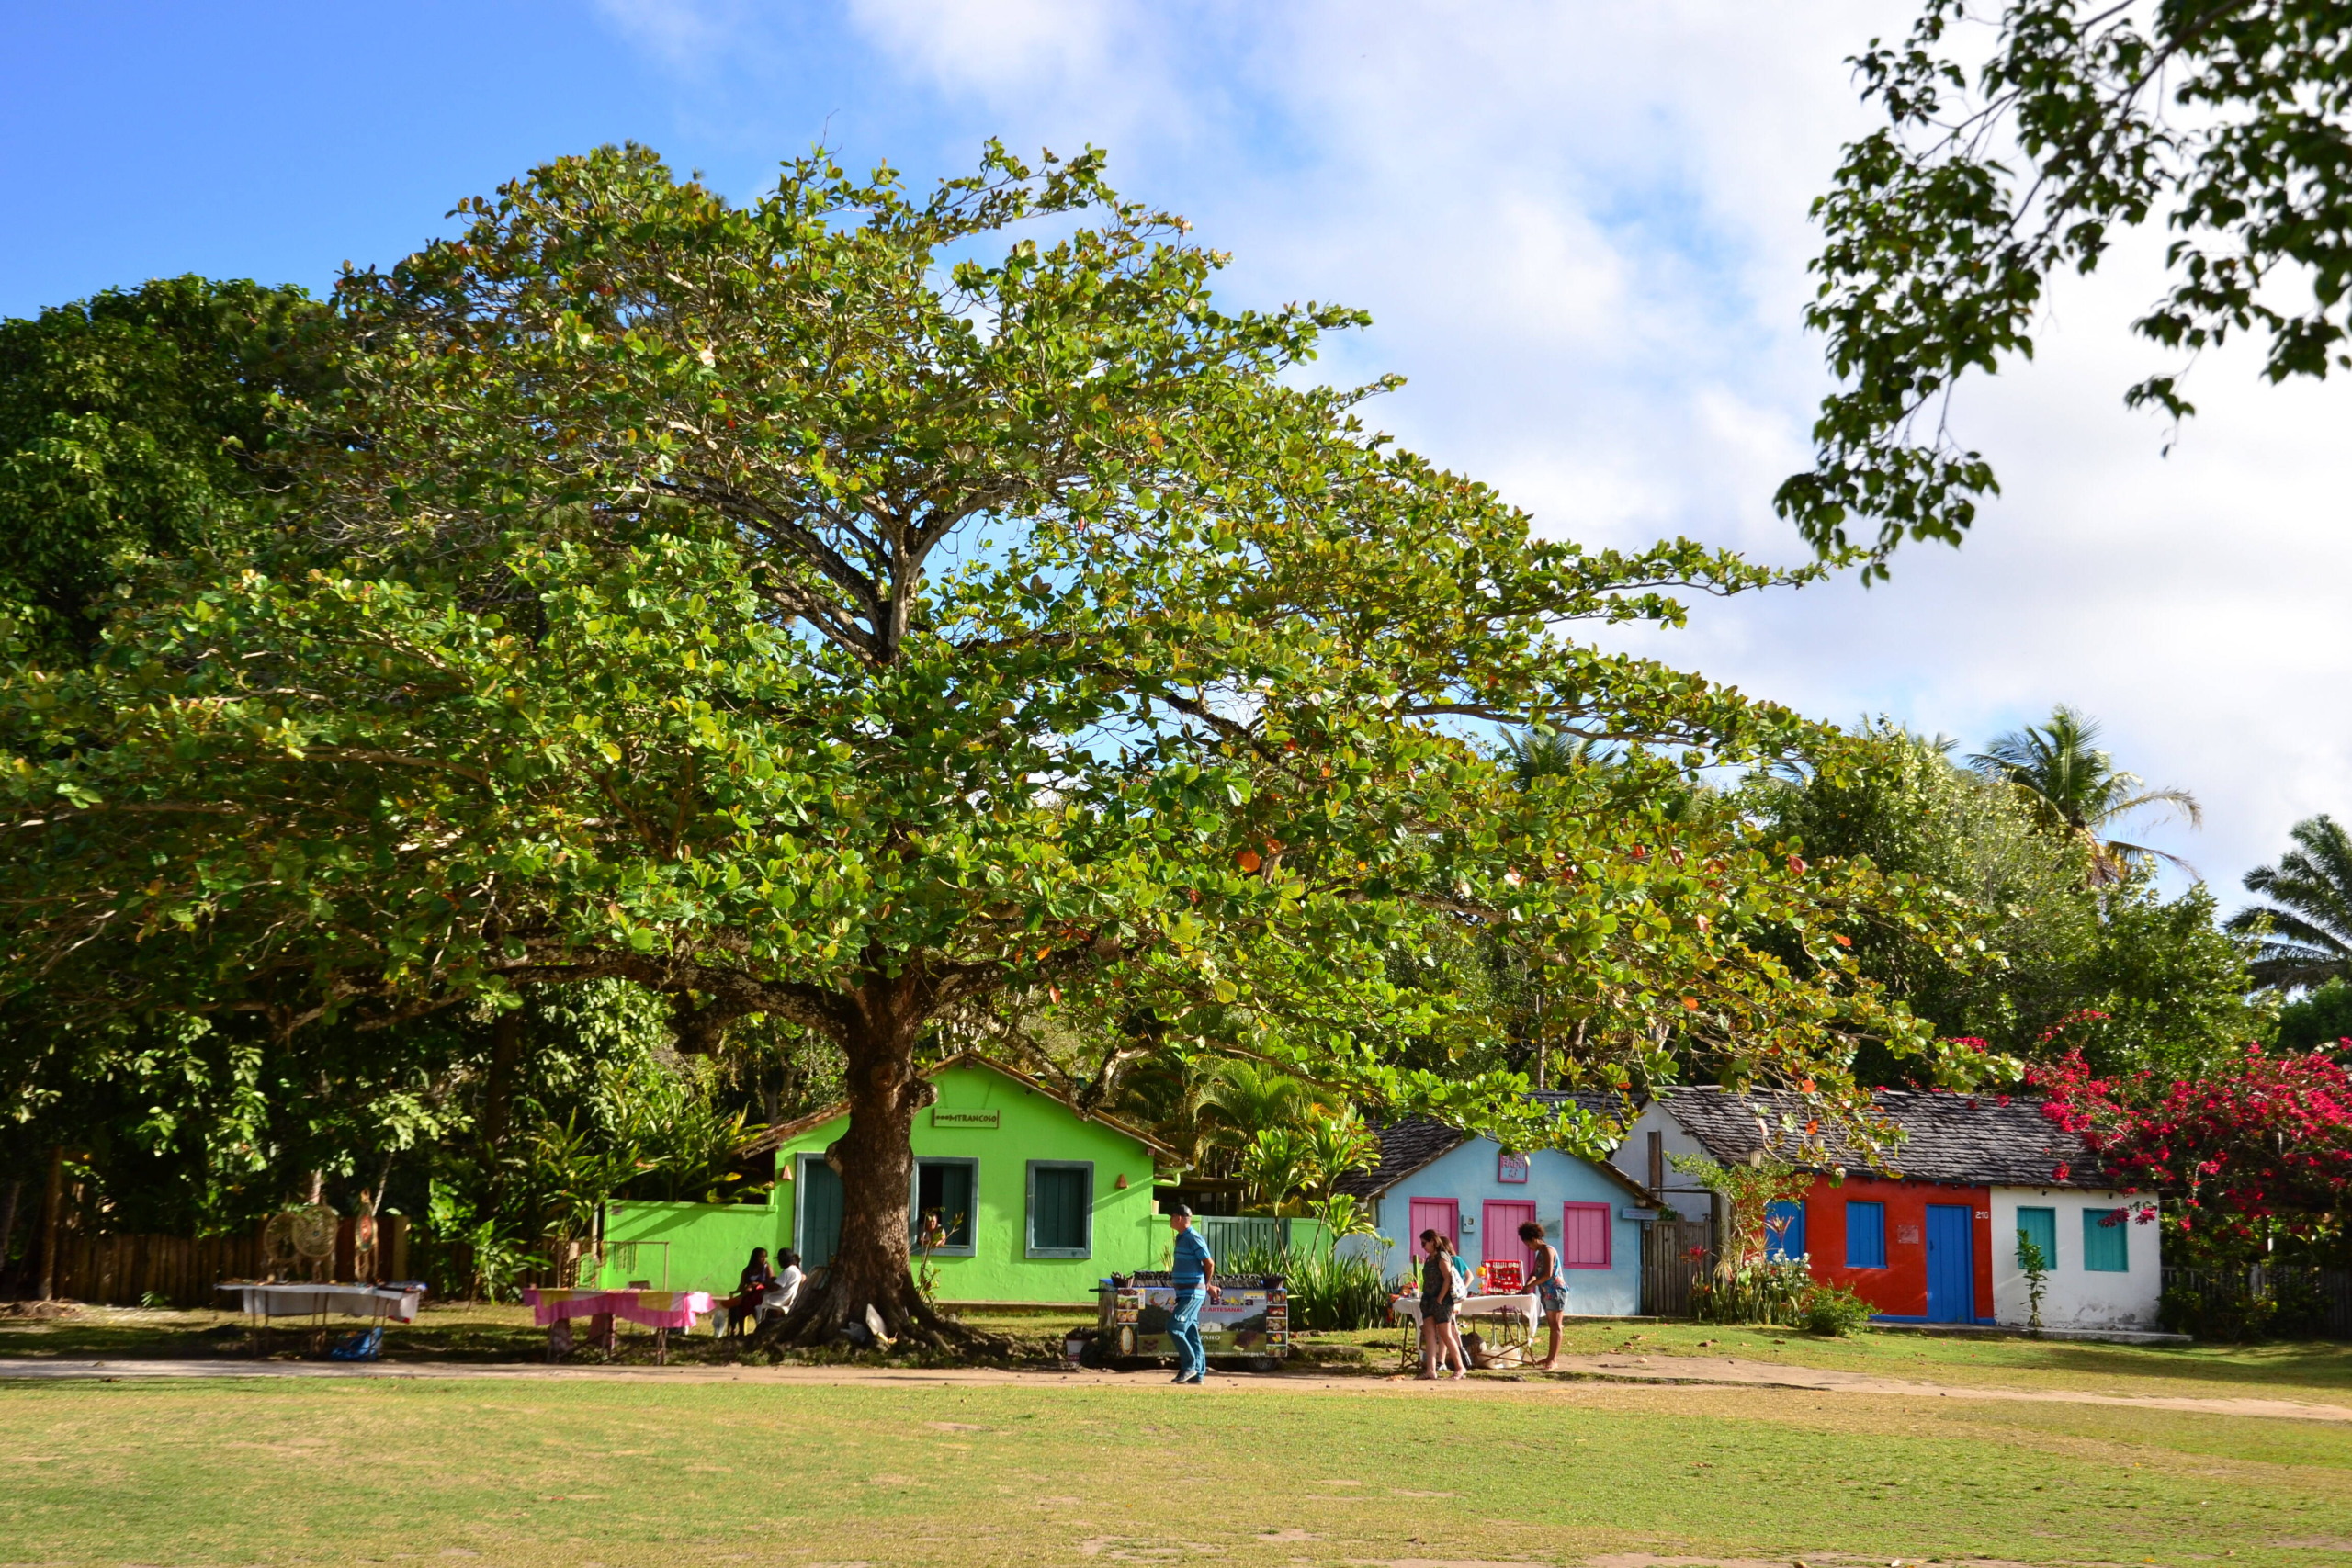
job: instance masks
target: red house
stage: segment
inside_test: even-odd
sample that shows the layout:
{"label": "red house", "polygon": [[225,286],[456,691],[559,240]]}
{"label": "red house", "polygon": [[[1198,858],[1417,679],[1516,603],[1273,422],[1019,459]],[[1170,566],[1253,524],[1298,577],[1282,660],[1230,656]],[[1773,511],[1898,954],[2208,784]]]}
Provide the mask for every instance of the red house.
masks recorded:
{"label": "red house", "polygon": [[1747,1164],[1768,1156],[1815,1174],[1802,1201],[1774,1205],[1769,1251],[1775,1257],[1807,1257],[1815,1277],[1852,1289],[1889,1322],[1991,1324],[2002,1320],[1996,1303],[1995,1191],[2011,1195],[2009,1225],[2018,1224],[2013,1196],[2018,1189],[2096,1185],[2096,1156],[2041,1115],[2038,1100],[1885,1089],[1873,1096],[1879,1112],[1904,1134],[1900,1143],[1877,1155],[1838,1140],[1806,1139],[1803,1131],[1816,1114],[1804,1096],[1763,1089],[1739,1096],[1715,1087],[1666,1089],[1635,1120],[1614,1161],[1650,1184],[1686,1218],[1713,1218],[1710,1197],[1693,1179],[1672,1169],[1668,1156],[1699,1156],[1721,1164]]}

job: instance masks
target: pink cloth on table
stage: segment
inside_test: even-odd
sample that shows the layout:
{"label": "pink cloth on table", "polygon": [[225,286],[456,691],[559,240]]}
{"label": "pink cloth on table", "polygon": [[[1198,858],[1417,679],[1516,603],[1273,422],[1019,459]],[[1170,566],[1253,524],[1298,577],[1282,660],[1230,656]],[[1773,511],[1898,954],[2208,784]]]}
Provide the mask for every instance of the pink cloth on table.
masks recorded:
{"label": "pink cloth on table", "polygon": [[548,1326],[566,1317],[591,1317],[607,1314],[646,1326],[659,1328],[691,1328],[696,1315],[710,1313],[713,1298],[705,1292],[631,1291],[602,1291],[528,1288],[525,1292],[525,1302],[533,1308],[537,1325]]}

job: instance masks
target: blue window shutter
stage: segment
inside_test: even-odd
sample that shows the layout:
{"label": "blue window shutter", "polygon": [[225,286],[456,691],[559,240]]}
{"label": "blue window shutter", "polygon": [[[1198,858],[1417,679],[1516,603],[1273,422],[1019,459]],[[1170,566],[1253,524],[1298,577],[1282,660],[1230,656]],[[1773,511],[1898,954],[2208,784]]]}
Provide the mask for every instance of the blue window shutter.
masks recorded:
{"label": "blue window shutter", "polygon": [[2093,1271],[2129,1272],[2128,1211],[2119,1208],[2095,1208],[2083,1211],[2084,1236],[2084,1269]]}
{"label": "blue window shutter", "polygon": [[2053,1271],[2058,1268],[2057,1230],[2054,1209],[2048,1207],[2021,1207],[2017,1210],[2017,1231],[2020,1241],[2031,1240],[2041,1250],[2047,1269]]}
{"label": "blue window shutter", "polygon": [[1799,1258],[1806,1255],[1805,1208],[1802,1201],[1775,1201],[1768,1208],[1767,1257],[1773,1259]]}
{"label": "blue window shutter", "polygon": [[1849,1200],[1846,1205],[1846,1266],[1849,1268],[1883,1268],[1886,1266],[1885,1215],[1883,1202]]}

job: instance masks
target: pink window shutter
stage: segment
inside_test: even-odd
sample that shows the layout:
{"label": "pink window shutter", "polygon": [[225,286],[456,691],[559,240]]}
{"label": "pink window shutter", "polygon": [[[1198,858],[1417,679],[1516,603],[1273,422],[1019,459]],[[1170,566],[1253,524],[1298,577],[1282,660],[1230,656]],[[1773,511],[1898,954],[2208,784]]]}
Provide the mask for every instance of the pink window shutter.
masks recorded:
{"label": "pink window shutter", "polygon": [[1611,1207],[1604,1203],[1570,1202],[1564,1204],[1561,1249],[1564,1267],[1574,1269],[1609,1269],[1611,1265]]}

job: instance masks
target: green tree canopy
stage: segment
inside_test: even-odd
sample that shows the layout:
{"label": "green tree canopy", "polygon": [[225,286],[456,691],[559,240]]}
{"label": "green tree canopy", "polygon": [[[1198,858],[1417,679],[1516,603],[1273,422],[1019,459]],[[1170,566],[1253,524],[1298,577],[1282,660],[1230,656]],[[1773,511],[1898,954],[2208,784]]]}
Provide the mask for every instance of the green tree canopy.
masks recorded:
{"label": "green tree canopy", "polygon": [[274,399],[315,394],[326,381],[318,306],[299,289],[183,276],[45,310],[34,319],[0,321],[0,598],[36,612],[31,622],[44,634],[86,648],[105,617],[100,600],[131,558],[234,543],[254,526],[266,489]]}
{"label": "green tree canopy", "polygon": [[[1990,463],[1951,434],[1949,398],[1961,378],[2033,353],[2035,322],[2054,274],[2093,271],[2120,231],[2155,223],[2170,232],[2165,289],[2133,325],[2143,338],[2184,358],[2243,334],[2263,341],[2267,378],[2322,377],[2350,363],[2344,342],[2352,313],[2352,180],[2346,174],[2352,20],[2340,0],[2169,0],[2086,8],[2070,0],[1926,0],[1906,39],[1872,45],[1855,61],[1864,97],[1883,110],[1886,123],[1847,148],[1831,188],[1814,207],[1826,235],[1808,324],[1826,336],[1829,366],[1845,385],[1825,400],[1815,428],[1815,465],[1781,486],[1775,503],[1823,553],[1861,552],[1876,575],[1905,537],[1959,542],[1996,480]],[[2190,414],[2176,369],[2159,369],[2128,390],[2126,402]]]}
{"label": "green tree canopy", "polygon": [[[2263,1030],[2266,1020],[2245,1002],[2251,942],[2215,930],[2213,901],[2201,886],[2173,900],[2161,899],[2142,870],[2094,885],[2096,841],[2068,830],[2053,831],[2041,799],[1954,764],[1948,743],[1929,742],[1882,721],[1861,736],[1871,761],[1846,771],[1757,781],[1749,795],[1773,831],[1803,841],[1807,853],[1866,858],[1889,875],[1917,879],[1919,897],[1947,900],[1975,938],[1961,949],[1928,950],[1866,924],[1856,937],[1861,968],[1946,1035],[1981,1038],[2003,1054],[2045,1059],[2080,1044],[2103,1071],[2151,1067],[2189,1075]],[[1866,1052],[1863,1073],[1881,1081],[1902,1081],[1909,1067]]]}
{"label": "green tree canopy", "polygon": [[[825,1339],[874,1306],[893,1334],[943,1335],[908,1275],[908,1136],[938,1032],[1006,1005],[1148,1020],[1171,1047],[1246,1054],[1368,1101],[1442,1113],[1536,1146],[1561,1135],[1509,1076],[1402,1068],[1393,1043],[1467,1021],[1446,997],[1392,985],[1385,959],[1465,925],[1521,927],[1566,991],[1659,1037],[1705,1033],[1735,1076],[1813,1084],[1838,1104],[1858,1042],[1932,1055],[1934,1042],[1855,974],[1833,931],[1860,907],[1938,941],[1867,866],[1809,865],[1737,818],[1673,819],[1690,767],[1776,751],[1811,732],[1790,716],[1657,664],[1600,653],[1563,635],[1578,621],[1679,621],[1676,589],[1733,592],[1782,579],[1683,541],[1627,556],[1534,540],[1524,516],[1362,427],[1358,394],[1297,384],[1320,333],[1362,319],[1329,306],[1225,314],[1207,288],[1220,258],[1103,186],[1097,154],[1028,168],[1001,152],[926,197],[804,160],[755,204],[737,208],[631,147],[559,161],[465,208],[465,232],[339,288],[348,391],[318,417],[347,456],[313,472],[292,562],[258,555],[123,604],[93,666],[18,668],[1,710],[14,751],[6,878],[17,983],[67,1001],[256,1012],[281,1032],[324,1020],[368,1030],[516,987],[621,979],[672,998],[682,1043],[700,1051],[754,1018],[780,1019],[840,1050],[850,1107],[842,1252],[782,1333]],[[1629,748],[1624,761],[1517,786],[1458,725],[1534,722]]]}

